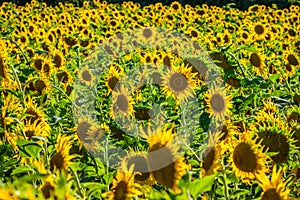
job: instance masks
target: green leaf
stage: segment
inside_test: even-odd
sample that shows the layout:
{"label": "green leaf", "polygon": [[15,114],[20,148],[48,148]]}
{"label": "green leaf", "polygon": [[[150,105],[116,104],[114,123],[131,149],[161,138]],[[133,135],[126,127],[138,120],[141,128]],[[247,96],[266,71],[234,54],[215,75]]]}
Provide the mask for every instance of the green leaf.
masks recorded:
{"label": "green leaf", "polygon": [[190,185],[190,189],[191,195],[195,198],[197,198],[198,195],[204,192],[210,191],[214,182],[214,180],[216,176],[216,174],[215,174],[208,176],[198,180],[193,181]]}
{"label": "green leaf", "polygon": [[104,175],[103,177],[106,183],[106,184],[110,184],[112,182],[114,174],[114,172],[110,172],[110,173]]}
{"label": "green leaf", "polygon": [[18,148],[19,146],[20,153],[22,157],[27,157],[38,158],[39,154],[42,149],[42,147],[38,144],[34,142],[25,140],[22,140],[18,139],[17,142]]}
{"label": "green leaf", "polygon": [[21,166],[13,170],[12,174],[10,175],[14,175],[24,173],[31,171],[33,171],[33,169],[27,166]]}
{"label": "green leaf", "polygon": [[231,198],[235,198],[249,194],[251,192],[248,190],[235,190],[230,196]]}
{"label": "green leaf", "polygon": [[244,49],[251,52],[257,53],[258,52],[256,48],[255,47],[251,45],[251,46],[242,45],[237,49],[242,49],[240,50]]}
{"label": "green leaf", "polygon": [[277,80],[278,79],[280,78],[280,74],[274,74],[270,76],[270,79],[272,83],[275,83]]}

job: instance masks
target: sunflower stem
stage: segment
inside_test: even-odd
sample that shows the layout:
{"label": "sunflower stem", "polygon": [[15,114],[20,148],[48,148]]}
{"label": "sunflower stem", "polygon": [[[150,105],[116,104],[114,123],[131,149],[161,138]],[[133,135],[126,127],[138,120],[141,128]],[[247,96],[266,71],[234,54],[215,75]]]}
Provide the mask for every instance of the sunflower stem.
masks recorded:
{"label": "sunflower stem", "polygon": [[[52,84],[49,85],[52,86],[57,90],[59,91],[72,103],[76,109],[80,109],[79,108],[70,98],[62,89]],[[73,107],[72,108],[72,112],[75,113]]]}
{"label": "sunflower stem", "polygon": [[[242,73],[244,78],[246,78],[246,74],[243,68],[243,67],[240,62],[238,58],[230,52],[227,52],[230,56],[234,58],[238,64],[238,66],[240,69]],[[251,73],[250,76],[252,77]]]}
{"label": "sunflower stem", "polygon": [[283,78],[287,87],[288,87],[290,93],[293,93],[290,85],[288,81],[283,74],[281,70],[278,70]]}
{"label": "sunflower stem", "polygon": [[94,163],[95,167],[95,170],[98,176],[99,176],[99,172],[97,163],[94,157],[90,152],[89,154],[91,158]]}
{"label": "sunflower stem", "polygon": [[9,40],[14,43],[20,50],[22,54],[26,61],[26,64],[29,63],[28,59],[23,50],[18,43],[11,39]]}
{"label": "sunflower stem", "polygon": [[[106,174],[110,173],[109,172],[109,167],[108,152],[108,139],[106,136],[105,143],[105,152],[103,153],[105,153],[104,157],[105,155],[106,169]],[[107,185],[107,191],[109,191],[109,185]]]}
{"label": "sunflower stem", "polygon": [[7,65],[10,66],[12,68],[13,74],[15,79],[16,79],[18,86],[19,89],[22,94],[21,97],[22,102],[24,102],[25,98],[25,94],[22,88],[21,83],[18,77],[15,69],[12,65]]}
{"label": "sunflower stem", "polygon": [[229,196],[228,189],[226,182],[226,172],[225,170],[222,176],[220,176],[222,181],[224,185],[224,192],[225,200],[229,200]]}
{"label": "sunflower stem", "polygon": [[73,175],[75,179],[76,185],[77,185],[80,196],[84,198],[85,195],[83,194],[83,190],[80,183],[77,173],[71,168],[70,168]]}

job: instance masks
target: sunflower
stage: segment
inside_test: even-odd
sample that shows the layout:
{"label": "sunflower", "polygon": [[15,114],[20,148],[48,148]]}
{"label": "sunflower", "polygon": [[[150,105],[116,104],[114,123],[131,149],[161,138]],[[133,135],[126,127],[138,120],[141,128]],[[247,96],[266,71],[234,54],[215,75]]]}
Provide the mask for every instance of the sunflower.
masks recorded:
{"label": "sunflower", "polygon": [[141,44],[154,44],[156,36],[157,36],[156,29],[154,29],[150,27],[147,27],[139,29],[137,34],[138,38],[138,42]]}
{"label": "sunflower", "polygon": [[290,124],[291,128],[292,138],[295,142],[295,144],[294,144],[299,150],[300,146],[300,123],[298,123],[294,121],[291,123]]}
{"label": "sunflower", "polygon": [[54,191],[56,187],[57,187],[55,183],[54,178],[53,176],[48,176],[46,179],[45,183],[38,189],[41,190],[45,199],[47,199],[51,197],[52,196],[53,196]]}
{"label": "sunflower", "polygon": [[264,119],[276,119],[274,118],[278,117],[278,110],[277,105],[270,99],[265,100],[267,101],[263,101],[263,109],[260,110],[255,117],[256,120],[257,118],[257,121],[264,121]]}
{"label": "sunflower", "polygon": [[105,83],[108,89],[108,94],[113,91],[121,90],[120,89],[120,79],[124,73],[123,69],[118,65],[110,65],[108,73],[105,78]]}
{"label": "sunflower", "polygon": [[259,23],[254,23],[254,25],[253,23],[251,27],[252,31],[252,35],[253,39],[260,40],[264,40],[266,35],[268,32],[268,28],[265,24]]}
{"label": "sunflower", "polygon": [[295,70],[297,69],[294,69],[300,66],[300,62],[298,56],[292,52],[290,51],[285,51],[283,55],[284,56],[285,64],[285,69],[286,75],[287,77],[295,74]]}
{"label": "sunflower", "polygon": [[83,144],[86,149],[92,152],[93,152],[97,151],[99,146],[100,146],[99,141],[104,135],[105,130],[102,125],[101,127],[100,125],[94,123],[86,133],[87,137],[83,138],[82,141]]}
{"label": "sunflower", "polygon": [[36,71],[40,72],[42,69],[44,62],[44,56],[40,55],[35,55],[33,58],[33,66]]}
{"label": "sunflower", "polygon": [[149,169],[148,165],[148,161],[147,152],[136,152],[132,151],[134,152],[129,152],[127,156],[120,162],[125,162],[128,169],[133,165],[134,181],[137,183],[141,185],[141,189],[140,189],[143,195],[139,196],[142,198],[146,198],[147,199],[151,191],[153,183],[154,184],[155,184],[155,180]]}
{"label": "sunflower", "polygon": [[46,117],[44,113],[43,112],[40,107],[38,107],[31,97],[32,96],[27,96],[25,103],[24,115],[25,115],[24,119],[24,124],[31,123],[31,124],[36,122],[38,126],[39,123],[46,123]]}
{"label": "sunflower", "polygon": [[64,56],[62,52],[56,49],[51,52],[52,53],[52,57],[54,65],[55,68],[58,69],[63,66],[64,66],[65,62],[65,60]]}
{"label": "sunflower", "polygon": [[[237,129],[237,126],[233,124],[229,117],[227,118],[219,124],[218,125],[216,129],[217,132],[221,132],[220,133],[218,137],[218,142],[222,144],[228,144],[233,142]],[[224,147],[223,148],[224,150]]]}
{"label": "sunflower", "polygon": [[231,154],[229,160],[232,166],[233,171],[235,172],[236,176],[241,178],[241,180],[247,184],[250,184],[253,179],[259,174],[267,171],[266,162],[267,164],[267,158],[265,154],[260,150],[262,149],[254,134],[254,133],[246,129],[241,135],[240,133],[240,138],[233,143],[230,150]]}
{"label": "sunflower", "polygon": [[56,76],[56,77],[59,82],[59,84],[60,82],[65,89],[68,85],[69,85],[73,83],[73,78],[69,72],[65,67],[61,67],[61,69],[57,71]]}
{"label": "sunflower", "polygon": [[180,12],[182,6],[181,5],[178,1],[173,1],[170,6],[170,7],[172,11],[172,12],[177,13],[175,12]]}
{"label": "sunflower", "polygon": [[53,70],[54,66],[52,62],[52,59],[49,57],[44,57],[43,64],[41,71],[41,74],[46,77],[49,78]]}
{"label": "sunflower", "polygon": [[224,88],[213,88],[205,94],[205,101],[208,106],[208,112],[210,115],[210,117],[212,117],[216,119],[217,120],[221,120],[223,119],[231,113],[230,110],[231,109],[233,105],[231,101],[232,98],[231,95],[227,95],[226,97],[226,89]]}
{"label": "sunflower", "polygon": [[262,54],[261,56],[258,52],[252,52],[250,55],[249,60],[250,64],[255,68],[253,68],[254,72],[258,74],[259,75],[263,75],[261,76],[266,77],[266,70],[264,62],[264,58]]}
{"label": "sunflower", "polygon": [[133,106],[134,102],[127,89],[121,86],[120,90],[116,91],[117,92],[112,93],[112,106],[110,114],[111,114],[112,118],[116,118],[118,114],[119,114],[123,115],[121,117],[122,119],[126,118],[133,117],[134,111]]}
{"label": "sunflower", "polygon": [[140,54],[141,58],[140,62],[142,63],[140,64],[145,64],[150,63],[148,64],[153,64],[153,60],[154,56],[155,56],[153,52],[148,52],[144,53],[146,52],[141,52]]}
{"label": "sunflower", "polygon": [[183,102],[181,101],[186,101],[189,97],[193,96],[196,85],[195,76],[197,75],[196,73],[192,73],[192,67],[185,67],[183,64],[178,67],[172,67],[172,69],[168,70],[168,72],[162,76],[163,82],[162,80],[163,90],[165,93],[166,91],[167,97],[172,96],[178,101]]}
{"label": "sunflower", "polygon": [[271,159],[276,163],[281,163],[285,162],[288,158],[290,153],[294,148],[293,142],[291,138],[291,129],[288,127],[279,119],[275,120],[270,119],[266,120],[257,122],[259,123],[254,123],[254,125],[252,125],[252,130],[256,133],[257,133],[259,143],[263,146],[263,151],[265,151],[269,153],[278,153],[275,155],[271,156]]}
{"label": "sunflower", "polygon": [[257,177],[258,183],[263,190],[261,197],[262,200],[286,200],[290,198],[288,196],[290,191],[286,186],[287,184],[292,177],[284,182],[282,180],[283,168],[279,168],[278,172],[276,169],[276,165],[274,165],[273,168],[271,180],[265,174],[261,174]]}
{"label": "sunflower", "polygon": [[79,70],[78,77],[79,75],[79,80],[84,84],[88,86],[92,86],[94,83],[95,76],[90,69],[87,66]]}
{"label": "sunflower", "polygon": [[246,44],[247,44],[247,43],[249,40],[250,39],[249,32],[245,30],[241,30],[239,33],[240,33],[239,36],[239,38],[237,38],[239,43]]}
{"label": "sunflower", "polygon": [[56,171],[57,169],[60,173],[62,171],[67,172],[68,168],[72,163],[71,160],[76,156],[70,155],[69,156],[69,152],[72,146],[72,141],[71,136],[63,135],[59,134],[57,138],[57,144],[55,145],[56,153],[53,154],[50,160],[50,170],[52,171]]}
{"label": "sunflower", "polygon": [[149,169],[148,164],[147,156],[146,152],[130,152],[128,156],[124,158],[124,162],[126,162],[127,168],[130,168],[132,164],[133,165],[134,165],[133,169],[133,173],[135,173],[134,180],[135,178],[135,182],[137,182],[142,185],[142,184],[146,183],[148,179],[150,179],[151,174]]}
{"label": "sunflower", "polygon": [[43,74],[41,74],[38,78],[34,80],[33,85],[34,90],[38,92],[40,94],[50,94],[51,92],[52,86],[50,86],[50,83],[46,76],[45,78]]}
{"label": "sunflower", "polygon": [[49,134],[51,129],[49,125],[45,123],[38,123],[38,121],[36,121],[33,123],[29,122],[31,123],[26,124],[23,130],[27,138],[30,139],[34,136],[36,136],[46,138]]}
{"label": "sunflower", "polygon": [[213,135],[211,134],[210,133],[209,138],[208,147],[204,153],[204,158],[203,156],[201,175],[200,173],[201,178],[204,176],[208,176],[215,173],[222,168],[221,160],[221,156],[222,150],[221,152],[222,147],[219,143],[218,145],[217,142]]}
{"label": "sunflower", "polygon": [[25,34],[24,32],[20,34],[19,37],[19,42],[21,45],[21,47],[26,47],[28,45],[29,41],[29,39],[26,33]]}
{"label": "sunflower", "polygon": [[1,195],[0,200],[20,200],[20,199],[17,194],[17,193],[8,188],[6,189],[4,188],[0,188],[0,191]]}
{"label": "sunflower", "polygon": [[129,200],[136,196],[138,196],[142,194],[141,190],[141,186],[137,183],[134,182],[133,164],[129,169],[128,169],[124,162],[120,171],[117,171],[117,173],[112,183],[112,187],[111,190],[103,194],[102,196],[110,200]]}
{"label": "sunflower", "polygon": [[83,143],[85,143],[85,140],[88,139],[89,136],[88,133],[95,124],[96,124],[90,116],[81,116],[83,117],[79,117],[78,120],[76,128],[76,131],[78,136]]}
{"label": "sunflower", "polygon": [[[68,175],[64,173],[60,173],[56,175],[50,175],[45,178],[45,182],[39,188],[39,189],[42,193],[44,197],[44,199],[60,199],[70,200],[74,200],[78,199],[74,196],[70,194],[71,189],[71,185],[72,183],[68,181]],[[38,198],[41,199],[43,198]]]}
{"label": "sunflower", "polygon": [[174,124],[165,124],[163,128],[160,124],[158,127],[153,129],[150,125],[147,128],[147,134],[143,128],[141,128],[141,136],[146,138],[149,145],[148,152],[148,160],[149,168],[156,182],[159,184],[173,189],[176,193],[180,191],[177,185],[179,181],[189,168],[189,166],[184,162],[184,158],[180,156],[175,154],[179,149],[178,145],[173,142],[175,135],[173,132],[174,128]]}
{"label": "sunflower", "polygon": [[[3,80],[3,83],[8,83],[9,77],[8,68],[5,62],[5,57],[1,55],[0,56],[0,78],[4,78],[1,81],[1,85]],[[1,49],[0,49],[1,52],[3,50]]]}

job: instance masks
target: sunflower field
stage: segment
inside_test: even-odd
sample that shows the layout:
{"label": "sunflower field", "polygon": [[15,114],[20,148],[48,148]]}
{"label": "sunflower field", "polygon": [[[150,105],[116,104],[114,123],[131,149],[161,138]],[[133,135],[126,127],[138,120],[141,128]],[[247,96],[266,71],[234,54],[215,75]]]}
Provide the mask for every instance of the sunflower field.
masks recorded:
{"label": "sunflower field", "polygon": [[74,199],[108,199],[112,200],[145,199],[183,200],[198,199],[252,199],[275,200],[300,199],[300,7],[295,5],[280,10],[275,6],[254,5],[245,10],[234,9],[230,4],[222,7],[204,5],[181,5],[177,0],[168,5],[157,3],[144,6],[130,1],[116,4],[98,0],[85,1],[81,7],[69,3],[52,6],[33,0],[24,6],[3,2],[0,7],[0,102],[1,106],[0,125],[0,200],[51,199],[55,200]]}

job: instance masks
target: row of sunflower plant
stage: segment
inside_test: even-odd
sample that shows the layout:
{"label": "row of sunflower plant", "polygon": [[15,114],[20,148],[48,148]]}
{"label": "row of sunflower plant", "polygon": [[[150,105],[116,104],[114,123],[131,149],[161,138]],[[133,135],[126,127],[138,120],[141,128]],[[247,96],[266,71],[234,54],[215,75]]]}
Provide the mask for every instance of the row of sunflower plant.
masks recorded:
{"label": "row of sunflower plant", "polygon": [[104,1],[84,2],[82,7],[60,3],[53,7],[34,0],[22,7],[11,3],[3,3],[0,8],[0,90],[1,96],[0,139],[0,199],[210,199],[297,199],[300,194],[300,167],[299,163],[300,131],[300,93],[299,89],[300,45],[300,29],[299,6],[292,6],[286,9],[256,5],[244,11],[226,7],[182,5],[175,1],[168,5],[158,3],[143,7],[135,3],[110,4]]}

